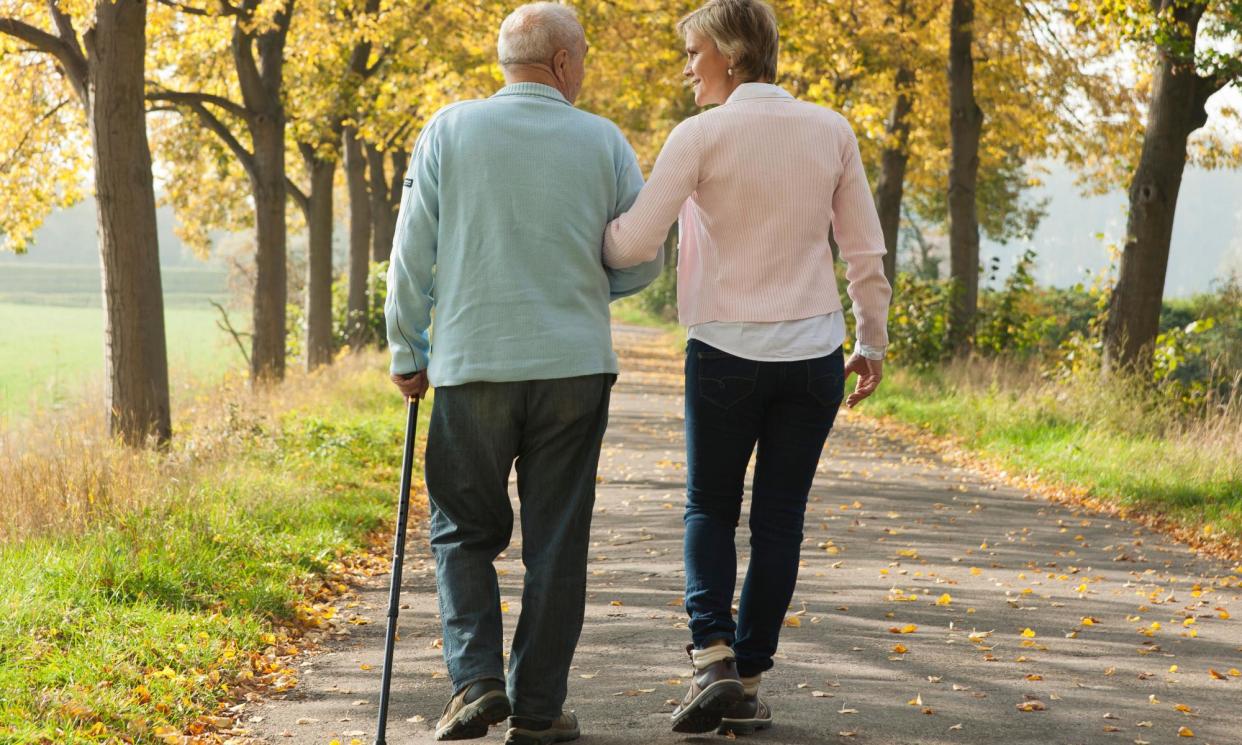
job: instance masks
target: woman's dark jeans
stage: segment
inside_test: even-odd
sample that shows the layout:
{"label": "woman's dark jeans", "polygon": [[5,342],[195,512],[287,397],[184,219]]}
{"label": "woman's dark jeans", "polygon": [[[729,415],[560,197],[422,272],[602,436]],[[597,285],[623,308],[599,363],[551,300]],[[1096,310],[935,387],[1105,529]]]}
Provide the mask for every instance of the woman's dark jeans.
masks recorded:
{"label": "woman's dark jeans", "polygon": [[[771,668],[780,630],[796,583],[807,498],[823,447],[844,395],[844,363],[841,349],[819,359],[785,362],[760,362],[740,358],[693,339],[687,344],[685,410],[687,442],[687,504],[685,515],[686,610],[695,648],[701,648],[714,639],[724,639],[734,647],[739,675],[750,677]],[[730,610],[738,572],[734,536],[740,515],[746,468],[758,444],[750,509],[751,558],[742,590],[736,624]]]}

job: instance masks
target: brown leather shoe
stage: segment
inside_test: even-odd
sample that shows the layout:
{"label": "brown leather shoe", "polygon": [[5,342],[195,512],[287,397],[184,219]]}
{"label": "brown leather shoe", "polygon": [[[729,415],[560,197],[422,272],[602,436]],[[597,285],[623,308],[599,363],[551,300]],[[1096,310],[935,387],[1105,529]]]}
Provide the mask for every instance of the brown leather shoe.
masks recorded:
{"label": "brown leather shoe", "polygon": [[502,722],[511,715],[511,706],[506,693],[504,681],[493,679],[482,679],[468,686],[453,696],[447,704],[435,732],[436,741],[472,739],[486,736],[491,725]]}
{"label": "brown leather shoe", "polygon": [[[696,670],[685,698],[672,714],[673,731],[681,733],[702,733],[714,730],[720,725],[723,714],[743,699],[744,689],[736,670],[735,659],[729,658]],[[687,651],[692,653],[692,646],[688,646]]]}
{"label": "brown leather shoe", "polygon": [[727,734],[731,733],[739,735],[752,734],[757,731],[769,728],[772,724],[772,716],[770,708],[756,695],[749,697],[745,697],[723,714],[718,730],[718,734]]}
{"label": "brown leather shoe", "polygon": [[581,736],[578,720],[573,712],[562,712],[559,718],[550,722],[533,720],[515,716],[509,719],[510,728],[506,731],[505,745],[548,745],[575,740]]}

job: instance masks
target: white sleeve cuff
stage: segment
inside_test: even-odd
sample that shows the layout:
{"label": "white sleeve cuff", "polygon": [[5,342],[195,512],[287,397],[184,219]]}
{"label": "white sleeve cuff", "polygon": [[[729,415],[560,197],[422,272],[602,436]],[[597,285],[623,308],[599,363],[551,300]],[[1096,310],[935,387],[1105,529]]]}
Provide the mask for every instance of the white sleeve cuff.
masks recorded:
{"label": "white sleeve cuff", "polygon": [[872,360],[884,360],[887,347],[875,347],[866,345],[859,342],[856,346],[858,353],[864,358]]}

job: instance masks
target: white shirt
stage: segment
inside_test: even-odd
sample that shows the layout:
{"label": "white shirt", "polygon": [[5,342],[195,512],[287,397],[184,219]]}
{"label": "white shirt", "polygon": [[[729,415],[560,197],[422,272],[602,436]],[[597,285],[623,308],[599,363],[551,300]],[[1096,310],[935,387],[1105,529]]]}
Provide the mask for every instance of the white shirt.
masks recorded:
{"label": "white shirt", "polygon": [[[771,322],[707,322],[691,326],[687,338],[695,339],[735,356],[757,361],[798,361],[826,356],[842,345],[847,335],[843,312],[838,311],[803,319]],[[858,353],[869,359],[883,360],[885,349],[858,344]]]}

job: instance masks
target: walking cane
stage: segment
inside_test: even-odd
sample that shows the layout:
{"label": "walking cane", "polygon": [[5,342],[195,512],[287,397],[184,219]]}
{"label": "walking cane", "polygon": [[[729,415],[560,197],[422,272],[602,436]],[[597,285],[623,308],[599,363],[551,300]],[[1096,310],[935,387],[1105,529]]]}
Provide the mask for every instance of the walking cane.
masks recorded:
{"label": "walking cane", "polygon": [[419,404],[419,399],[415,398],[407,403],[407,420],[404,447],[397,524],[392,569],[384,664],[383,669],[378,728],[375,745],[386,745],[386,728],[394,648],[398,614],[405,541],[413,463],[413,454]]}

